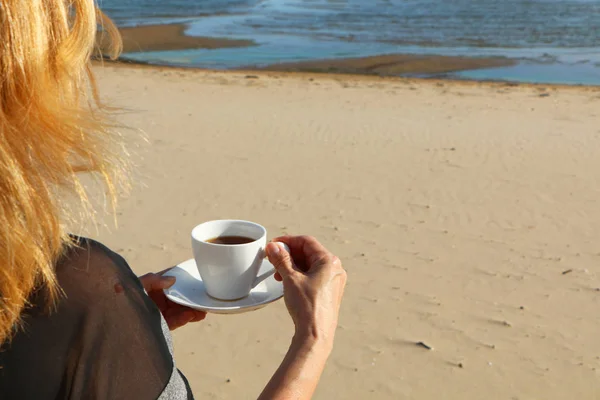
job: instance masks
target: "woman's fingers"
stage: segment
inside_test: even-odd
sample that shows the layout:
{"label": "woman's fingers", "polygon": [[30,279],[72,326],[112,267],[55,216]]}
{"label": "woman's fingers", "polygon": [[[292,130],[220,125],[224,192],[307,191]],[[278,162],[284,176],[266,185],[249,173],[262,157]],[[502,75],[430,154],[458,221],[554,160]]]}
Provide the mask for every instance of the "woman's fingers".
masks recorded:
{"label": "woman's fingers", "polygon": [[295,272],[294,264],[292,258],[290,254],[280,243],[276,242],[272,242],[267,244],[266,248],[266,252],[270,262],[271,262],[276,269],[278,274],[283,278],[292,274]]}
{"label": "woman's fingers", "polygon": [[301,270],[307,272],[328,264],[334,257],[317,239],[311,236],[302,235],[304,236],[283,236],[273,239],[273,241],[282,242],[288,245],[293,259]]}
{"label": "woman's fingers", "polygon": [[[192,309],[169,301],[162,290],[172,286],[175,282],[177,278],[170,276],[164,276],[154,273],[149,273],[138,278],[145,290],[161,312],[171,330],[181,327],[191,322],[195,322],[203,320],[206,316],[205,312]],[[115,291],[118,291],[115,285]]]}
{"label": "woman's fingers", "polygon": [[205,312],[194,310],[194,317],[191,322],[198,322],[204,320],[206,317],[206,312]]}
{"label": "woman's fingers", "polygon": [[164,317],[170,330],[173,330],[185,325],[190,322],[191,322],[194,316],[190,313],[183,311],[175,309],[169,309],[164,313]]}
{"label": "woman's fingers", "polygon": [[175,282],[176,278],[172,276],[162,276],[158,274],[152,273],[148,273],[138,278],[147,292],[166,289],[172,286]]}
{"label": "woman's fingers", "polygon": [[206,317],[206,313],[201,311],[195,310],[175,303],[169,302],[169,308],[162,313],[164,317],[171,330],[181,327],[189,323],[203,321]]}

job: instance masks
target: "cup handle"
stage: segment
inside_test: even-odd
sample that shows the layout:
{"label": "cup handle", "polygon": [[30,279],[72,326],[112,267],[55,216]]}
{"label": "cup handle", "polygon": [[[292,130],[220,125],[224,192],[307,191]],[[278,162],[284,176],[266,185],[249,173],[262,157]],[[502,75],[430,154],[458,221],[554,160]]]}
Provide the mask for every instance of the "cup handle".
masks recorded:
{"label": "cup handle", "polygon": [[[277,271],[274,267],[269,270],[257,276],[254,281],[252,285],[252,288],[254,288],[260,283],[272,275]],[[290,253],[290,249],[289,248],[286,244],[281,242],[276,242],[280,244],[286,252]],[[266,256],[266,251],[265,253],[265,258]]]}

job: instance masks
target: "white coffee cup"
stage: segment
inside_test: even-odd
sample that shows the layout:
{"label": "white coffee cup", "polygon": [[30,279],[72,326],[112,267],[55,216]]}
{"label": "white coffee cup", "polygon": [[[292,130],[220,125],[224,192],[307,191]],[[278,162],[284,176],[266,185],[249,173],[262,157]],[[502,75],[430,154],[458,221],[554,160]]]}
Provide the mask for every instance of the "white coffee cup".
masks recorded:
{"label": "white coffee cup", "polygon": [[[267,243],[267,231],[263,226],[249,221],[237,220],[214,220],[197,225],[191,232],[193,253],[200,276],[205,286],[206,292],[212,297],[223,300],[236,300],[247,296],[254,287],[274,273],[274,267],[260,275],[258,273],[265,257],[265,247]],[[224,236],[240,236],[255,240],[251,242],[240,244],[218,244],[208,242],[209,240]]]}

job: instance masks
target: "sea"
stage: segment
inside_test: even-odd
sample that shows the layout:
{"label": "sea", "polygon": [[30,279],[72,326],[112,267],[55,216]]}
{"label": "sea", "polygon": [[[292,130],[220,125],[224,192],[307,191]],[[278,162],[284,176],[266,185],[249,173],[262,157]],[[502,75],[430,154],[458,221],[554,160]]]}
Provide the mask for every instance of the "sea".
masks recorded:
{"label": "sea", "polygon": [[423,54],[483,57],[490,56],[508,57],[518,61],[514,66],[464,71],[433,77],[442,78],[582,85],[600,85],[600,0],[126,0],[98,0],[100,7],[120,26],[184,22],[188,25],[187,35],[254,40],[258,46],[209,50],[205,49],[135,53],[125,54],[129,58],[147,63],[221,69],[261,66],[283,62],[393,54]]}

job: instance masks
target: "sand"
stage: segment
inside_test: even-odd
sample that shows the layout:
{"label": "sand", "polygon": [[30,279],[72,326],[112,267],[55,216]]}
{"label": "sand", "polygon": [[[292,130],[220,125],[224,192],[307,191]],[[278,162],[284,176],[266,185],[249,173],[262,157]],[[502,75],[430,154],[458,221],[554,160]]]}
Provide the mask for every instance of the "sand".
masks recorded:
{"label": "sand", "polygon": [[[189,232],[196,223],[217,218],[245,218],[265,224],[271,236],[287,233],[315,235],[342,259],[350,275],[335,347],[315,399],[520,399],[596,399],[600,397],[600,277],[598,272],[600,225],[600,166],[599,89],[407,80],[347,76],[270,73],[221,72],[107,66],[96,70],[104,98],[128,109],[119,120],[146,133],[148,145],[138,141],[134,131],[123,131],[137,146],[132,147],[138,166],[132,193],[118,207],[119,226],[93,235],[124,255],[136,272],[157,271],[191,257]],[[177,366],[187,375],[198,399],[255,399],[285,354],[293,329],[282,301],[255,312],[236,316],[209,315],[206,321],[174,331]]]}
{"label": "sand", "polygon": [[485,68],[502,67],[514,65],[516,61],[502,57],[474,57],[406,54],[389,54],[374,56],[325,60],[315,60],[292,63],[282,63],[270,65],[261,69],[274,71],[322,73],[355,74],[386,76],[402,76],[408,74],[441,74],[459,71]]}
{"label": "sand", "polygon": [[[209,37],[185,36],[185,32],[187,28],[185,24],[167,24],[165,25],[149,25],[134,27],[123,27],[119,28],[123,43],[123,53],[129,53],[170,50],[197,49],[209,49],[253,46],[254,42],[250,40]],[[106,53],[106,48],[110,43],[110,39],[103,31],[99,31],[97,41],[101,53]]]}

